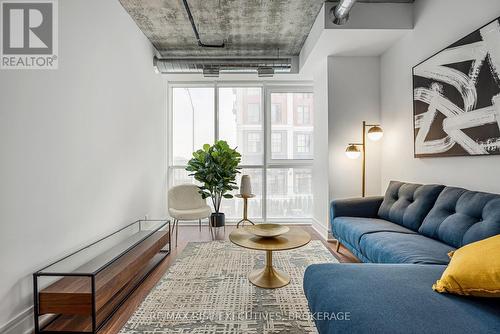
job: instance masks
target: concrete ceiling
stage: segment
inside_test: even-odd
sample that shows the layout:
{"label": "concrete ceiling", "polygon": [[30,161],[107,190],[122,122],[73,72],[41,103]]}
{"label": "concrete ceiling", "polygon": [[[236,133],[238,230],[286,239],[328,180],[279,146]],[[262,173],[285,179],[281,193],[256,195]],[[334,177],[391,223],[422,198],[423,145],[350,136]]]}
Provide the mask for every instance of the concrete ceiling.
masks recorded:
{"label": "concrete ceiling", "polygon": [[[185,9],[182,0],[120,0],[120,2],[163,57],[234,56],[276,56],[279,48],[280,55],[293,56],[298,55],[324,1],[320,0],[188,0],[191,11],[198,28],[201,39],[205,44],[219,44],[224,40],[227,46],[223,49],[205,48],[199,48]],[[358,2],[377,3],[408,3],[414,0],[367,0]]]}

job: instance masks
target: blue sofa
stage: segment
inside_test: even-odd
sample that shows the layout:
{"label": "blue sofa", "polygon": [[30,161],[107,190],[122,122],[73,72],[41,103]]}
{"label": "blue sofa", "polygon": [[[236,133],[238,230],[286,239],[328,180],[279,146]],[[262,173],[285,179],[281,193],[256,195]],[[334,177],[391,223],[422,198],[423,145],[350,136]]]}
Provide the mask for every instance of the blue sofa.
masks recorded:
{"label": "blue sofa", "polygon": [[500,300],[496,298],[472,298],[434,292],[431,287],[441,275],[449,261],[447,253],[465,245],[500,233],[500,195],[469,191],[464,189],[439,185],[422,185],[391,181],[384,197],[376,197],[340,200],[333,201],[331,205],[331,226],[333,235],[364,263],[360,264],[323,264],[308,266],[304,278],[304,290],[318,329],[321,333],[500,333]]}

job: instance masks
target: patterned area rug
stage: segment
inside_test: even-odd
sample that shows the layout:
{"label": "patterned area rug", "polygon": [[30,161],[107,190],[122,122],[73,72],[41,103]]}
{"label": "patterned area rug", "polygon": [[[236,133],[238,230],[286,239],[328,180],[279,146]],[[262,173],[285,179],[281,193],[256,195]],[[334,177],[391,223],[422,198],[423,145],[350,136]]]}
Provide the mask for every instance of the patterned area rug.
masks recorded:
{"label": "patterned area rug", "polygon": [[303,276],[306,266],[316,263],[338,262],[320,241],[312,241],[304,247],[294,250],[273,253],[273,265],[283,270],[291,276],[290,284],[282,288],[272,290],[255,287],[247,280],[247,274],[253,269],[264,265],[265,252],[248,250],[234,245],[226,240],[202,243],[189,243],[164,276],[148,295],[121,331],[122,334],[205,333],[219,334],[252,333],[317,333],[309,312],[302,285]]}

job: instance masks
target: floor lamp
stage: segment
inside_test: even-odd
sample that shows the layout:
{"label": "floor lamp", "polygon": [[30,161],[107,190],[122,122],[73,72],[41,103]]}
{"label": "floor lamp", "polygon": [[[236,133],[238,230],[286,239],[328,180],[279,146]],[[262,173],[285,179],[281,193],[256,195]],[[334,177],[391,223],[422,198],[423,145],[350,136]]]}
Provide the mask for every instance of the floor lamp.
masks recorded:
{"label": "floor lamp", "polygon": [[[366,124],[366,121],[362,121],[362,143],[349,143],[345,153],[349,159],[358,159],[362,154],[362,197],[365,197],[366,193],[366,135],[371,141],[376,141],[380,140],[383,136],[383,131],[379,124]],[[368,131],[365,130],[369,127]]]}

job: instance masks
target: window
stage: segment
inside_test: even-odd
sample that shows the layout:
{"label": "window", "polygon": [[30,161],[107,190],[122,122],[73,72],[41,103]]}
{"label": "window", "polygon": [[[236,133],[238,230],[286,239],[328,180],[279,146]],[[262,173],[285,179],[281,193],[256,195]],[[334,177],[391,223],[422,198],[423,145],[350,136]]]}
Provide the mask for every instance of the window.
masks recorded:
{"label": "window", "polygon": [[272,124],[281,124],[283,121],[281,104],[276,103],[272,103],[271,106],[271,120]]}
{"label": "window", "polygon": [[261,147],[262,147],[261,138],[261,133],[259,132],[248,132],[247,134],[247,138],[246,142],[244,146],[246,148],[246,152],[249,153],[260,153]]}
{"label": "window", "polygon": [[283,134],[280,132],[273,132],[271,135],[271,152],[274,153],[282,153],[283,149]]}
{"label": "window", "polygon": [[313,154],[312,145],[312,134],[310,133],[295,133],[295,154],[298,159],[300,157],[304,158],[308,158],[312,159],[312,152]]}
{"label": "window", "polygon": [[273,158],[278,159],[286,159],[287,155],[287,132],[285,131],[273,131],[271,134],[271,153]]}
{"label": "window", "polygon": [[206,124],[213,124],[214,116],[214,92],[212,88],[201,87],[191,88],[173,88],[171,96],[172,100],[172,121],[175,126],[172,127],[173,139],[172,145],[173,165],[185,165],[192,155],[192,152],[206,143],[210,143],[214,141],[214,131],[213,127],[207,127]]}
{"label": "window", "polygon": [[311,171],[307,169],[297,169],[295,170],[294,171],[294,193],[297,194],[307,194],[312,192],[312,178]]}
{"label": "window", "polygon": [[[285,122],[275,123],[272,118],[272,112],[271,115],[271,160],[309,160],[313,159],[313,138],[312,134],[314,129],[312,124],[313,114],[313,93],[291,92],[271,92],[271,112],[274,104],[283,106],[282,110],[294,110],[294,117],[284,118]],[[278,150],[278,135],[273,135],[279,131],[282,133],[282,150]],[[287,145],[290,145],[290,149]]]}
{"label": "window", "polygon": [[301,126],[311,126],[313,121],[312,119],[313,101],[313,94],[309,93],[301,93],[293,95],[294,112],[295,124]]}
{"label": "window", "polygon": [[258,124],[260,121],[260,105],[256,103],[249,103],[247,104],[246,115],[246,123],[249,124]]}
{"label": "window", "polygon": [[[170,138],[169,143],[170,151],[168,181],[169,187],[185,183],[196,183],[184,167],[194,151],[206,143],[212,143],[217,139],[225,140],[242,154],[241,171],[236,181],[239,185],[241,175],[250,175],[252,183],[252,192],[256,195],[249,204],[249,215],[254,221],[271,220],[283,220],[311,218],[313,205],[311,161],[313,154],[312,95],[307,87],[303,90],[296,87],[263,87],[259,85],[249,86],[230,86],[224,83],[185,87],[181,84],[169,85]],[[223,200],[221,210],[225,213],[228,220],[240,220],[243,213],[243,200],[236,198]],[[299,113],[304,124],[298,124]],[[308,106],[308,111],[304,112],[301,106]],[[239,193],[236,189],[233,194]]]}
{"label": "window", "polygon": [[280,169],[271,169],[268,171],[267,180],[268,192],[274,196],[281,196],[282,199],[287,193],[287,171]]}
{"label": "window", "polygon": [[170,186],[174,186],[184,184],[190,183],[194,183],[194,179],[193,178],[189,176],[189,172],[188,172],[183,168],[185,167],[171,167],[169,176],[170,182]]}
{"label": "window", "polygon": [[310,113],[309,106],[302,105],[297,107],[297,122],[295,122],[299,125],[306,125],[310,124]]}
{"label": "window", "polygon": [[[219,114],[218,120],[219,138],[225,140],[233,147],[238,147],[239,152],[243,153],[242,160],[242,165],[262,165],[264,161],[264,150],[263,143],[264,133],[260,107],[262,103],[262,95],[261,88],[231,87],[222,87],[217,89],[218,94]],[[248,101],[252,101],[252,105],[256,106],[254,111],[249,111],[254,107],[248,108]],[[250,113],[256,112],[258,117],[254,119],[249,118]],[[212,120],[212,126],[215,126]]]}
{"label": "window", "polygon": [[267,217],[271,219],[290,218],[299,218],[310,217],[312,210],[313,203],[312,188],[312,169],[308,168],[302,168],[294,167],[292,168],[269,168],[267,171],[267,184],[268,188],[266,197]]}

